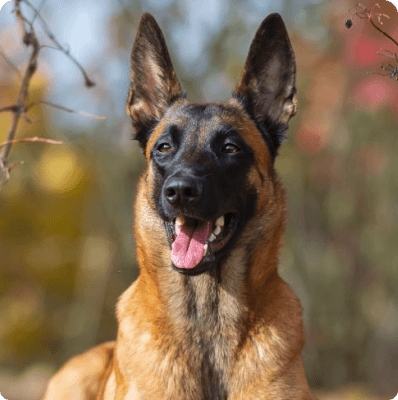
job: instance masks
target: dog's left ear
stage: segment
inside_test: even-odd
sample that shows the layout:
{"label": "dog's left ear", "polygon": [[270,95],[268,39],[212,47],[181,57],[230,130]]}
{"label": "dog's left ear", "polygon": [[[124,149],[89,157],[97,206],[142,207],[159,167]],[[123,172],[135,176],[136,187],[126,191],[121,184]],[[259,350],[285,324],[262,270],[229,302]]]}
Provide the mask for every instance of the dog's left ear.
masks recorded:
{"label": "dog's left ear", "polygon": [[135,132],[132,138],[139,141],[142,149],[144,149],[152,128],[161,118],[169,106],[177,99],[183,96],[181,87],[174,70],[162,31],[151,14],[147,13],[141,17],[131,57],[131,84],[128,93],[128,97],[126,107],[127,114],[131,117]]}
{"label": "dog's left ear", "polygon": [[283,138],[284,131],[290,118],[295,115],[297,108],[297,100],[295,84],[295,77],[296,67],[294,53],[283,21],[280,15],[275,13],[268,16],[262,23],[256,33],[251,45],[244,69],[236,88],[234,95],[243,103],[249,113],[263,131],[275,130],[266,134],[271,136],[276,151]]}

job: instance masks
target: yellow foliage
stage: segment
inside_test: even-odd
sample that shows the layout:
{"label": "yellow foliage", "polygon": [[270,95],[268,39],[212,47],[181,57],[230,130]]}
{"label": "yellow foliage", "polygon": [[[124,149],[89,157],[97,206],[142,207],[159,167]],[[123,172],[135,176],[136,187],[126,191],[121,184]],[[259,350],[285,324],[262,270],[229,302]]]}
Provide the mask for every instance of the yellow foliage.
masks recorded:
{"label": "yellow foliage", "polygon": [[83,178],[84,174],[83,166],[79,164],[78,157],[71,149],[66,146],[48,146],[41,158],[36,168],[36,177],[39,186],[45,190],[60,193],[66,192],[71,190],[79,184]]}

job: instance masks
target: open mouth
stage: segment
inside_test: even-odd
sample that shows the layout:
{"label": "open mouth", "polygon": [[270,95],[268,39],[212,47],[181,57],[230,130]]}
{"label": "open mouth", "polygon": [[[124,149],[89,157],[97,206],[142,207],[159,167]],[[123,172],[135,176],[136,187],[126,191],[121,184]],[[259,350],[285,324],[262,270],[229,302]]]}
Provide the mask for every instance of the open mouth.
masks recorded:
{"label": "open mouth", "polygon": [[191,270],[203,262],[214,262],[216,257],[216,253],[223,249],[233,235],[238,225],[238,219],[235,213],[229,212],[219,217],[213,221],[203,221],[182,215],[179,216],[170,223],[167,223],[167,230],[172,250],[172,254],[171,258],[175,267],[185,270]]}

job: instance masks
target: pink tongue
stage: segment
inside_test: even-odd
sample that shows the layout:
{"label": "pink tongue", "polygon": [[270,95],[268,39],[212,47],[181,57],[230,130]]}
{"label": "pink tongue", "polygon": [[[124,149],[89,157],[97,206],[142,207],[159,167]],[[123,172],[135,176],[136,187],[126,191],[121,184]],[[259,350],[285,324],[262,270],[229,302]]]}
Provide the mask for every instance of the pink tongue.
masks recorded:
{"label": "pink tongue", "polygon": [[175,240],[172,247],[172,261],[174,265],[180,268],[190,269],[199,264],[203,257],[204,246],[210,234],[210,223],[209,223],[194,230],[183,225],[179,234]]}

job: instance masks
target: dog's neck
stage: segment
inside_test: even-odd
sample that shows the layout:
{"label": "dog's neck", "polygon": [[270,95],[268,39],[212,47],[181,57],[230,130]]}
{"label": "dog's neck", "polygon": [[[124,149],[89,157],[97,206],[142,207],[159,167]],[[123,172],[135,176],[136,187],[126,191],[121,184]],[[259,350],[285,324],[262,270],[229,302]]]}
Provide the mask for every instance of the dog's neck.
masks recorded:
{"label": "dog's neck", "polygon": [[168,288],[161,294],[165,296],[167,311],[170,315],[170,319],[179,327],[201,336],[203,340],[212,340],[216,335],[220,336],[225,332],[235,332],[241,319],[246,313],[243,298],[244,273],[243,266],[231,271],[231,275],[227,277],[223,271],[206,272],[196,276],[181,275],[174,271],[167,271],[164,275],[168,275],[164,282],[168,283],[161,287]]}

